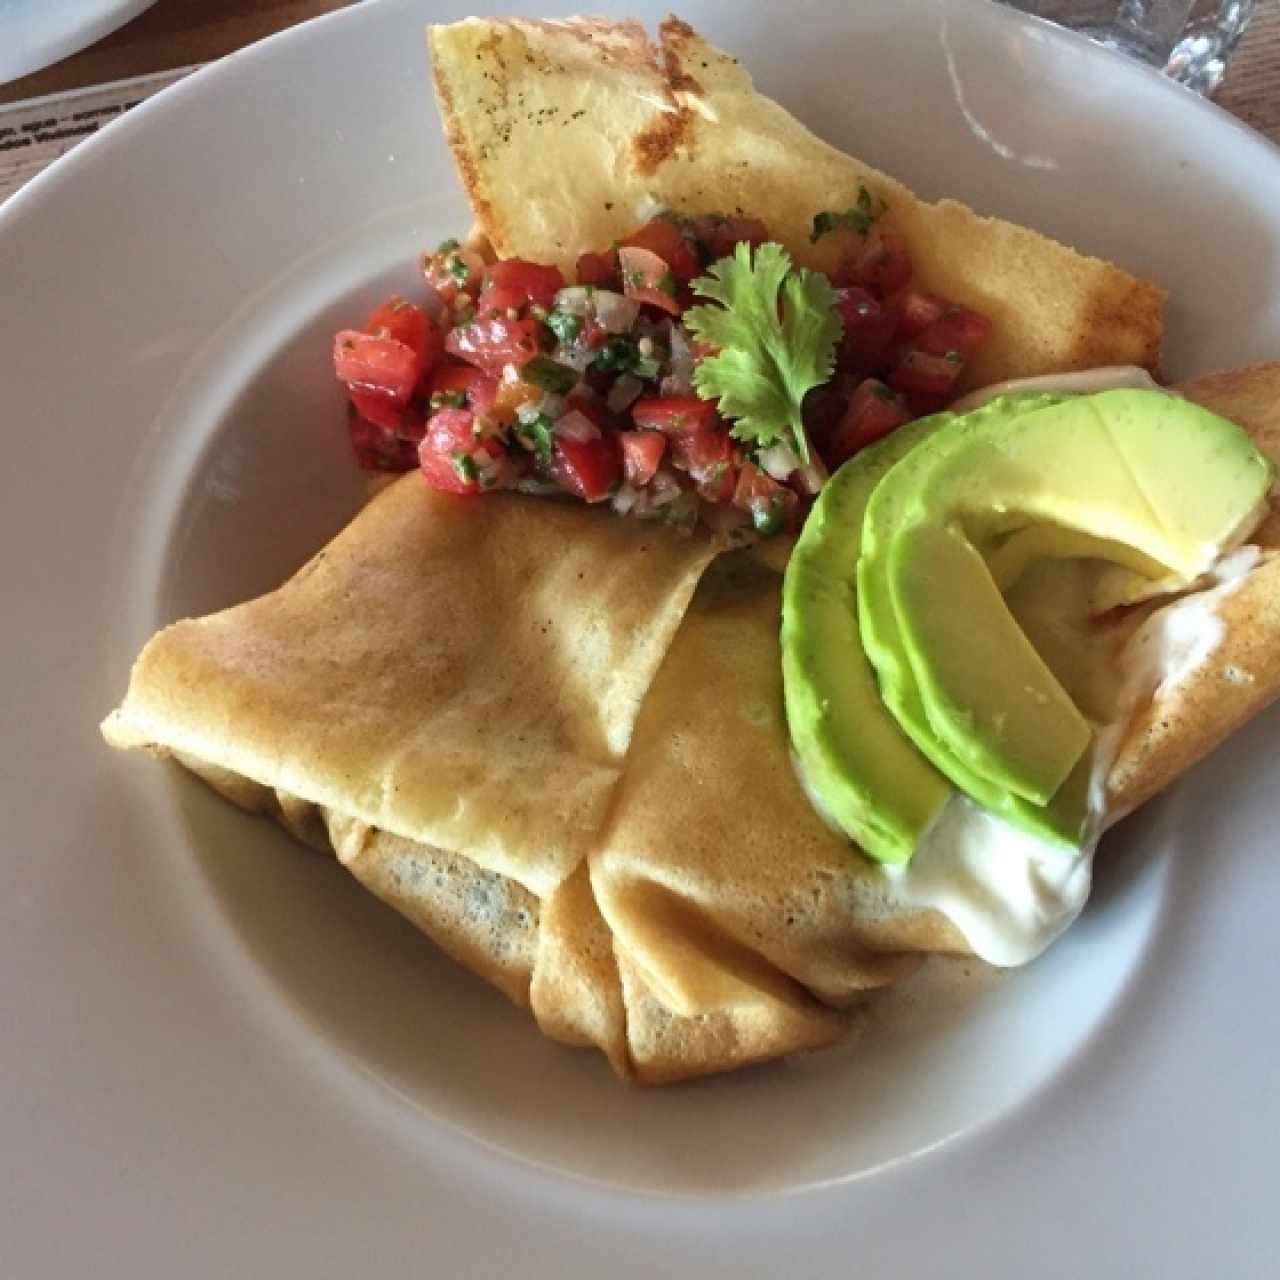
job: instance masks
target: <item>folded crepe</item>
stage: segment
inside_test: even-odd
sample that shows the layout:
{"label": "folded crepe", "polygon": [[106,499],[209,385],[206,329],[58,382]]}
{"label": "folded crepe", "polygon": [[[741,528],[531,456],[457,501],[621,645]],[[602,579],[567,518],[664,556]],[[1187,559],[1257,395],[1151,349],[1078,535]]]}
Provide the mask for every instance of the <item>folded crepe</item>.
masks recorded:
{"label": "folded crepe", "polygon": [[[463,500],[432,492],[413,474],[392,484],[298,574],[271,595],[159,632],[136,662],[125,701],[103,726],[109,742],[174,757],[246,810],[272,814],[302,841],[333,851],[358,880],[534,1017],[549,1037],[602,1050],[619,1074],[646,1084],[674,1081],[834,1043],[858,1021],[866,993],[908,976],[930,953],[966,951],[965,940],[944,916],[896,900],[885,876],[819,820],[792,773],[781,695],[778,568],[750,551],[719,556],[712,542],[617,518],[604,510],[508,495]],[[633,23],[468,23],[433,31],[437,82],[451,141],[484,229],[500,252],[565,263],[634,227],[641,199],[684,210],[760,212],[798,257],[825,265],[806,237],[815,210],[845,206],[860,179],[885,197],[926,285],[992,314],[997,328],[980,380],[1126,361],[1155,364],[1161,295],[1115,268],[948,202],[927,206],[885,177],[833,151],[752,89],[742,70],[674,20],[664,24],[660,56]],[[1226,639],[1186,681],[1138,701],[1110,777],[1110,806],[1119,815],[1155,793],[1280,692],[1280,553],[1268,550],[1220,606]],[[1280,455],[1280,365],[1189,384],[1185,392],[1243,423],[1272,457]],[[1280,549],[1280,522],[1269,519],[1257,537]],[[535,131],[561,118],[553,145]]]}
{"label": "folded crepe", "polygon": [[810,244],[813,215],[854,205],[860,186],[887,205],[881,224],[902,236],[910,252],[917,285],[980,311],[994,321],[992,335],[966,369],[965,385],[982,386],[1002,379],[1110,364],[1156,365],[1162,332],[1163,291],[1098,258],[1087,257],[1026,228],[979,215],[956,201],[923,202],[899,182],[820,140],[778,104],[756,91],[745,68],[675,17],[661,23],[657,48],[638,22],[583,18],[558,21],[473,19],[428,30],[437,97],[450,146],[479,223],[500,257],[520,257],[572,269],[579,252],[607,248],[661,208],[685,214],[718,213],[760,217],[800,263],[828,271],[849,248],[853,231],[836,232]]}

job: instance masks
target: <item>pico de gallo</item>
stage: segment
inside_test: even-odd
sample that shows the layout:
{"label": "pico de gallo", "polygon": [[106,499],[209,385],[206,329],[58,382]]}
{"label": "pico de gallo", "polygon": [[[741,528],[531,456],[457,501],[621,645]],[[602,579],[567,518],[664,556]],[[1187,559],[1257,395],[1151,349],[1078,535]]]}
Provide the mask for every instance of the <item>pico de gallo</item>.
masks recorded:
{"label": "pico de gallo", "polygon": [[[802,271],[803,286],[755,309],[756,339],[765,344],[788,341],[783,305],[822,307],[830,347],[805,378],[792,379],[797,424],[793,433],[747,430],[750,420],[731,395],[708,394],[716,380],[699,377],[699,367],[724,353],[706,334],[735,331],[696,323],[698,295],[719,297],[729,311],[765,270],[765,245],[789,268],[789,259],[754,217],[658,215],[616,245],[579,256],[572,280],[555,267],[515,259],[488,261],[476,247],[449,240],[422,257],[423,290],[417,302],[394,296],[377,307],[362,329],[338,332],[334,347],[335,372],[350,394],[350,435],[360,466],[378,471],[420,468],[428,484],[450,493],[475,495],[511,489],[611,503],[615,511],[691,528],[698,523],[768,535],[797,526],[830,469],[912,418],[940,409],[952,398],[965,366],[990,333],[987,317],[912,286],[912,263],[901,239],[878,224],[862,191],[854,209],[815,217],[814,238],[842,224],[855,226],[849,251],[829,277]],[[707,290],[709,270],[723,286],[719,294]],[[775,346],[762,363],[783,367]]]}

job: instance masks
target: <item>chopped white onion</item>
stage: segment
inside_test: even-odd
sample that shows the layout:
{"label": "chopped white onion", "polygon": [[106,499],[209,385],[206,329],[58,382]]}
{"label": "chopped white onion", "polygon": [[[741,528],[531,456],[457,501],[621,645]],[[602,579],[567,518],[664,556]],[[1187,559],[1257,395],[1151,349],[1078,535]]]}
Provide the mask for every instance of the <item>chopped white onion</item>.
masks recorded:
{"label": "chopped white onion", "polygon": [[560,363],[574,370],[580,374],[584,373],[591,363],[597,353],[593,350],[576,346],[562,346],[557,349],[555,358]]}
{"label": "chopped white onion", "polygon": [[620,515],[626,515],[632,511],[641,496],[641,492],[629,483],[624,483],[618,489],[613,496],[611,503],[614,511]]}
{"label": "chopped white onion", "polygon": [[622,413],[637,399],[645,387],[642,381],[630,374],[622,374],[615,380],[606,397],[606,403],[609,409],[616,413]]}
{"label": "chopped white onion", "polygon": [[599,438],[601,433],[594,423],[577,409],[567,412],[555,422],[554,432],[558,437],[576,443],[585,444]]}
{"label": "chopped white onion", "polygon": [[792,448],[784,442],[780,442],[760,451],[758,458],[759,464],[772,478],[780,482],[786,481],[789,476],[800,467],[800,459]]}
{"label": "chopped white onion", "polygon": [[560,289],[556,294],[555,303],[557,308],[569,314],[584,316],[591,310],[591,302],[594,289],[583,286],[571,286]]}
{"label": "chopped white onion", "polygon": [[670,337],[669,374],[662,380],[661,389],[663,395],[693,395],[693,356],[683,326],[674,322],[670,328]]}
{"label": "chopped white onion", "polygon": [[629,332],[635,323],[639,313],[639,303],[623,295],[607,290],[596,290],[593,299],[596,317],[603,328],[611,334],[619,334]]}
{"label": "chopped white onion", "polygon": [[536,411],[553,419],[559,418],[565,411],[565,397],[551,392],[546,392],[539,401],[535,402]]}

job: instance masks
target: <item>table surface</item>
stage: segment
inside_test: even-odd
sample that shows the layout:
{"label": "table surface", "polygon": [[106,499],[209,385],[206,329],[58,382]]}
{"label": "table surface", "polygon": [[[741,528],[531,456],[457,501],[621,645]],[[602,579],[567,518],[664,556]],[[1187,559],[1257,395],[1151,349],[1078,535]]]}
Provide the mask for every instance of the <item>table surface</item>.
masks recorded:
{"label": "table surface", "polygon": [[[49,68],[0,87],[0,104],[208,61],[306,19],[344,7],[355,0],[159,0],[151,9],[96,45]],[[1219,104],[1274,140],[1280,143],[1280,0],[1260,0],[1254,21],[1238,49],[1228,75],[1216,98]]]}

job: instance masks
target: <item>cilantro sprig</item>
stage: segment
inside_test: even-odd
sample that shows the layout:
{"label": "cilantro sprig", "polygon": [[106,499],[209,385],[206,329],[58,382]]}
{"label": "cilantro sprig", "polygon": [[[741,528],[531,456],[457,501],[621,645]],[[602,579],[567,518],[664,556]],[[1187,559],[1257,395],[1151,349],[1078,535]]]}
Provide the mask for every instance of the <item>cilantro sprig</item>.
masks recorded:
{"label": "cilantro sprig", "polygon": [[850,227],[860,235],[866,236],[875,222],[885,211],[887,206],[883,200],[877,200],[863,183],[859,183],[858,193],[854,205],[844,210],[826,210],[814,215],[809,243],[814,243],[840,226]]}
{"label": "cilantro sprig", "polygon": [[730,433],[739,440],[762,448],[786,438],[806,465],[811,458],[800,411],[805,393],[832,377],[836,345],[843,332],[832,286],[825,275],[795,266],[784,247],[771,241],[755,248],[745,241],[737,244],[733,257],[719,260],[691,284],[695,294],[719,305],[700,305],[685,311],[683,322],[696,339],[719,349],[717,354],[699,360],[694,372],[694,387],[703,399],[718,400],[721,413],[734,420]]}

